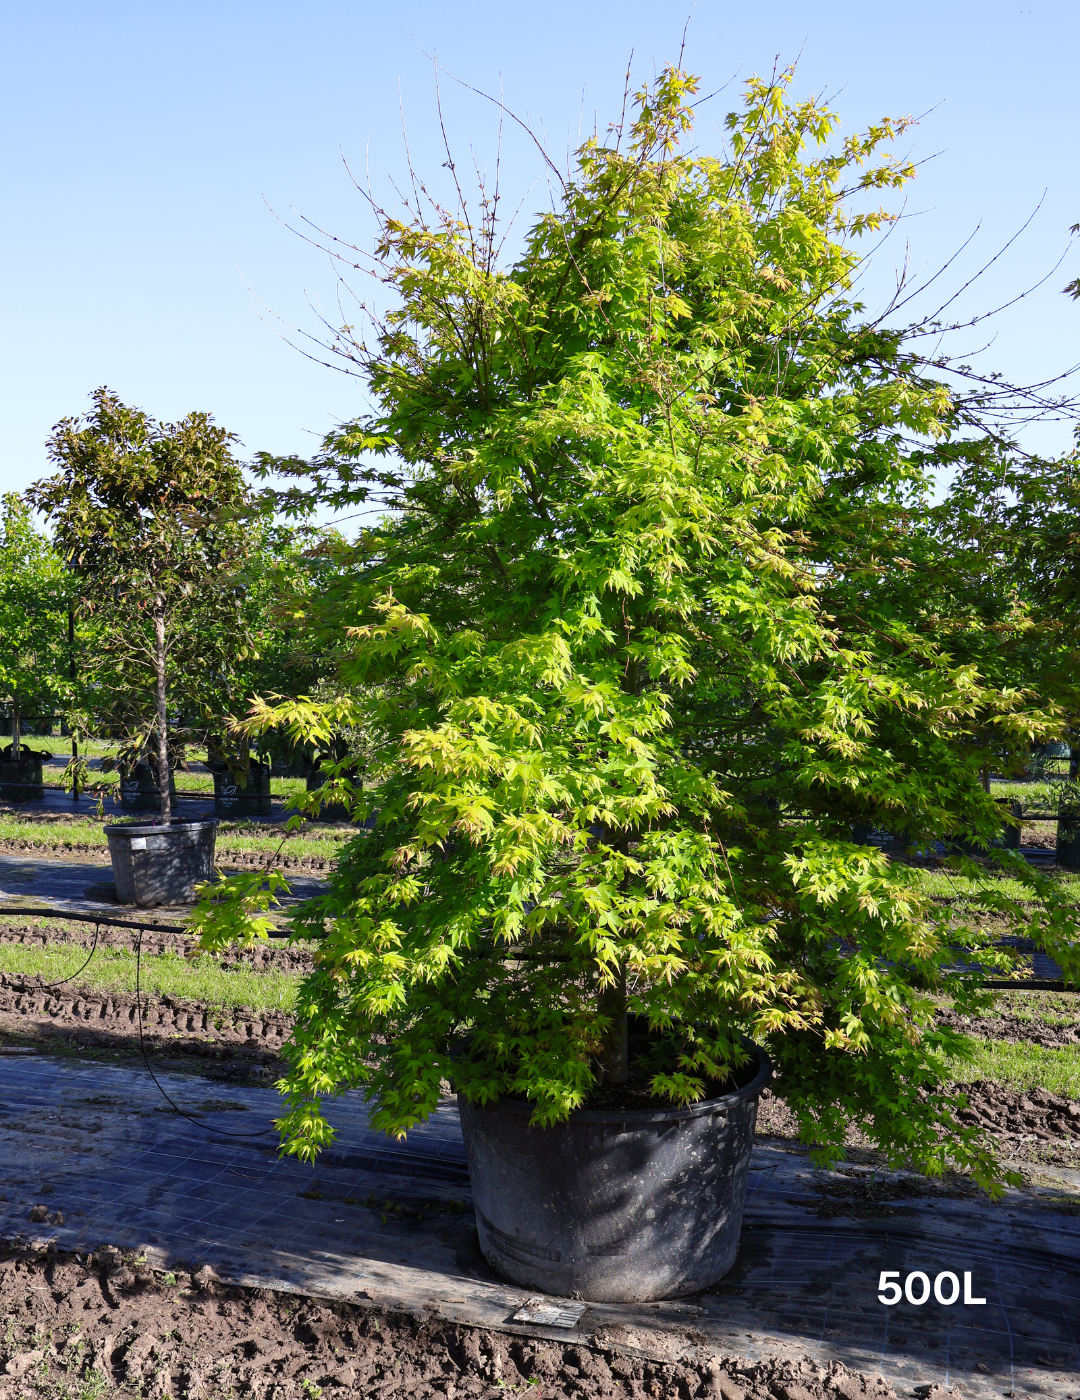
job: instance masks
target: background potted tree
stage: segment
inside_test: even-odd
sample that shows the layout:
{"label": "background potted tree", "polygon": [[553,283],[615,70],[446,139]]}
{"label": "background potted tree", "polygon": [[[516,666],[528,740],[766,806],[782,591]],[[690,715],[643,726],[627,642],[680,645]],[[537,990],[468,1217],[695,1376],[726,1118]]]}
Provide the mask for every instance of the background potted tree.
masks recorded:
{"label": "background potted tree", "polygon": [[[928,903],[905,865],[851,839],[856,822],[897,826],[922,846],[959,832],[996,839],[1002,818],[981,780],[987,731],[1006,758],[1056,726],[1055,708],[971,662],[950,655],[948,621],[905,584],[915,546],[935,561],[946,546],[928,525],[934,469],[952,462],[951,437],[979,431],[979,402],[948,387],[901,332],[885,331],[847,294],[860,262],[850,241],[887,217],[846,194],[901,185],[912,171],[880,150],[905,124],[887,122],[822,154],[836,120],[821,104],[788,102],[789,75],[750,83],[722,156],[684,151],[696,81],[668,68],[606,141],[587,141],[512,265],[499,268],[493,199],[476,227],[463,208],[384,216],[373,270],[401,301],[365,338],[335,342],[366,378],[377,412],[332,434],[309,474],[314,490],[336,505],[389,501],[394,509],[340,552],[340,585],[311,606],[341,655],[334,713],[310,700],[255,705],[247,732],[283,724],[319,743],[348,719],[381,739],[356,815],[378,811],[374,829],[347,844],[327,893],[294,914],[295,930],[321,939],[288,1051],[284,1147],[309,1159],[333,1138],[319,1096],[361,1085],[377,1126],[400,1136],[435,1109],[447,1078],[457,1088],[483,1253],[517,1283],[595,1299],[654,1298],[710,1285],[734,1259],[757,1096],[770,1073],[820,1163],[837,1162],[854,1124],[894,1163],[935,1173],[954,1166],[996,1191],[1003,1169],[948,1082],[948,1058],[964,1041],[936,1021],[929,992],[946,992],[962,1014],[987,1005],[982,969],[1005,965],[989,934]],[[206,949],[265,932],[269,892],[249,875],[211,885],[192,923]],[[1077,975],[1076,914],[1039,874],[999,851],[1049,913],[999,897],[996,908]],[[976,955],[956,966],[958,938]]]}
{"label": "background potted tree", "polygon": [[211,875],[215,820],[184,820],[177,815],[171,782],[170,748],[178,739],[175,719],[197,678],[217,673],[243,646],[242,590],[236,579],[247,553],[252,499],[232,450],[235,436],[216,426],[208,414],[192,413],[175,424],[160,424],[103,388],[93,393],[93,410],[83,419],[63,419],[47,444],[58,473],[32,487],[29,498],[52,522],[56,547],[80,582],[80,611],[97,624],[94,655],[85,659],[84,692],[94,691],[105,709],[112,704],[119,684],[128,709],[143,710],[140,746],[156,772],[160,821],[152,824],[121,824],[106,827],[119,899],[142,905],[188,901],[196,884]]}
{"label": "background potted tree", "polygon": [[0,750],[0,799],[19,802],[44,798],[42,763],[52,756],[22,743],[23,720],[51,719],[54,711],[62,707],[68,698],[67,631],[68,584],[62,560],[48,540],[34,527],[29,506],[17,493],[5,494],[0,507],[0,696],[11,708],[11,743]]}
{"label": "background potted tree", "polygon": [[320,586],[325,575],[320,546],[328,531],[287,525],[266,516],[249,521],[248,551],[237,572],[236,587],[242,625],[234,631],[234,645],[216,648],[221,665],[190,694],[188,707],[198,711],[207,749],[207,764],[214,776],[217,815],[241,819],[265,816],[271,811],[271,773],[308,777],[311,762],[308,753],[288,751],[271,737],[260,741],[257,753],[248,739],[234,733],[234,715],[252,695],[270,692],[292,694],[304,692],[333,670],[335,660],[321,648],[312,649],[302,624],[302,600]]}

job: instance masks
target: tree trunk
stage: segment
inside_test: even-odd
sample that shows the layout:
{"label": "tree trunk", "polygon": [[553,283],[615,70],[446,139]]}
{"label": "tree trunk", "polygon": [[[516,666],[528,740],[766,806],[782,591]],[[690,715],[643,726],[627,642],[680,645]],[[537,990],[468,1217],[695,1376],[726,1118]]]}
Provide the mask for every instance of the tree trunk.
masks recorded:
{"label": "tree trunk", "polygon": [[12,761],[17,763],[20,758],[20,749],[21,711],[18,697],[13,695],[12,741],[11,750]]}
{"label": "tree trunk", "polygon": [[[601,992],[598,1001],[599,1009],[611,1022],[600,1061],[604,1081],[613,1084],[626,1084],[629,1078],[628,1018],[625,968],[621,967],[614,983]],[[627,659],[620,684],[623,691],[632,695],[640,694],[647,676],[647,671],[637,659]],[[611,834],[605,833],[614,848],[627,855],[631,841],[636,838],[636,833],[626,830],[611,838]],[[628,641],[630,635],[628,622]]]}
{"label": "tree trunk", "polygon": [[612,1024],[607,1036],[603,1054],[601,1058],[604,1080],[613,1084],[625,1084],[629,1077],[627,1005],[625,974],[621,969],[616,982],[602,991],[599,998],[599,1010],[611,1020]]}
{"label": "tree trunk", "polygon": [[159,596],[155,601],[154,614],[156,687],[158,742],[158,774],[161,818],[165,824],[172,820],[168,746],[166,685],[166,661],[164,599]]}
{"label": "tree trunk", "polygon": [[[68,613],[69,674],[71,685],[71,704],[75,703],[76,665],[75,654],[75,632],[74,607],[69,604]],[[77,730],[72,723],[71,732],[71,756],[73,768],[78,764],[78,737]],[[72,783],[73,800],[77,802],[80,797],[80,786],[76,776]]]}

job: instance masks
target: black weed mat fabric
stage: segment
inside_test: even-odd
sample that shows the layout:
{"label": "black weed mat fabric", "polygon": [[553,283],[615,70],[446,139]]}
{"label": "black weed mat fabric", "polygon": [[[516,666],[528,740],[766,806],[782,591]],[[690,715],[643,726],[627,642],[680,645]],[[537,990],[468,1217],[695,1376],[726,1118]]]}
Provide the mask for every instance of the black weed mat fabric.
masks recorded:
{"label": "black weed mat fabric", "polygon": [[[439,1316],[459,1324],[546,1334],[512,1320],[530,1296],[493,1275],[477,1251],[465,1158],[455,1106],[448,1102],[402,1145],[369,1130],[361,1097],[347,1093],[327,1105],[339,1137],[313,1168],[279,1155],[272,1120],[282,1109],[273,1089],[215,1084],[193,1076],[159,1075],[167,1092],[197,1123],[175,1114],[145,1071],[39,1057],[0,1058],[0,1235],[41,1249],[90,1250],[112,1244],[163,1269],[211,1267],[222,1280]],[[817,1172],[791,1144],[762,1141],[755,1149],[740,1252],[734,1270],[709,1293],[653,1305],[589,1305],[564,1338],[571,1335],[670,1360],[720,1354],[747,1358],[805,1358],[881,1374],[902,1394],[922,1385],[961,1385],[964,1394],[1080,1395],[1080,1172],[1055,1169],[1041,1184],[990,1205],[979,1193],[849,1166],[839,1173]],[[895,1307],[879,1301],[883,1275],[901,1291]]]}

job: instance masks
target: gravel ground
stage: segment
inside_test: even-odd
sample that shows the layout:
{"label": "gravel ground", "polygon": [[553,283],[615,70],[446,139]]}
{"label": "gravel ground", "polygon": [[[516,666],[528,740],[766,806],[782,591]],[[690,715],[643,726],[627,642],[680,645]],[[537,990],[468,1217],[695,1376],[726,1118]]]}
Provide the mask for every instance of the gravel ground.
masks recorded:
{"label": "gravel ground", "polygon": [[895,1394],[882,1378],[802,1361],[747,1363],[735,1357],[703,1356],[693,1364],[650,1360],[628,1348],[558,1341],[451,1324],[432,1314],[420,1319],[372,1307],[322,1302],[294,1295],[222,1285],[207,1267],[193,1275],[157,1273],[110,1248],[85,1257],[0,1251],[0,1315],[7,1317],[7,1330],[0,1343],[0,1400],[165,1396],[196,1400],[239,1395],[255,1400],[314,1400],[318,1395],[379,1397],[383,1400],[451,1400],[519,1392],[545,1400],[574,1395],[587,1400],[660,1400],[858,1400]]}

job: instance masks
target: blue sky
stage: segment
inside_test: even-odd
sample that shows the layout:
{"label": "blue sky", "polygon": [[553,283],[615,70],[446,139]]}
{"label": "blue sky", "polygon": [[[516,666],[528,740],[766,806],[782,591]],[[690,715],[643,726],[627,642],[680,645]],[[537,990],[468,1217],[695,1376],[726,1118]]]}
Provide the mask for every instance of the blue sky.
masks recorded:
{"label": "blue sky", "polygon": [[[165,420],[202,408],[240,435],[245,450],[310,453],[326,429],[364,406],[359,384],[307,361],[287,343],[287,326],[318,332],[317,310],[336,320],[334,276],[325,259],[285,227],[294,210],[337,235],[370,247],[371,221],[342,164],[343,156],[387,200],[406,175],[399,93],[415,166],[445,180],[430,54],[463,80],[494,94],[544,132],[552,151],[564,156],[580,129],[616,116],[631,49],[635,78],[645,80],[676,55],[691,1],[548,0],[546,4],[345,3],[341,0],[118,3],[3,4],[0,64],[4,217],[1,225],[0,488],[18,490],[48,470],[43,442],[57,418],[81,412],[100,383]],[[1080,30],[1076,3],[844,3],[741,5],[699,0],[689,23],[686,62],[709,90],[731,84],[701,111],[698,140],[716,149],[721,121],[746,76],[798,57],[797,95],[830,93],[848,131],[886,114],[925,114],[907,144],[923,166],[906,202],[907,217],[868,286],[879,294],[907,243],[913,271],[931,271],[980,225],[951,278],[958,286],[1043,203],[1027,232],[959,304],[971,312],[1019,292],[1047,271],[1070,244],[1068,226],[1080,220],[1074,68]],[[1033,380],[1076,360],[1080,311],[1059,289],[1080,271],[1079,247],[1046,285],[996,320],[986,358],[1017,379]],[[494,160],[498,110],[444,77],[441,90],[448,129],[458,162]],[[548,198],[539,158],[514,128],[503,140],[503,187],[535,209]],[[1060,432],[1042,435],[1043,446],[1066,445]]]}

